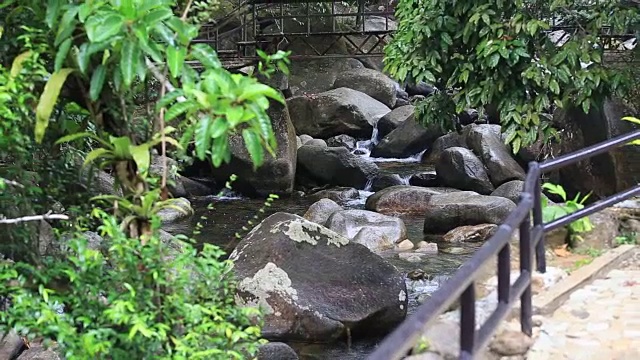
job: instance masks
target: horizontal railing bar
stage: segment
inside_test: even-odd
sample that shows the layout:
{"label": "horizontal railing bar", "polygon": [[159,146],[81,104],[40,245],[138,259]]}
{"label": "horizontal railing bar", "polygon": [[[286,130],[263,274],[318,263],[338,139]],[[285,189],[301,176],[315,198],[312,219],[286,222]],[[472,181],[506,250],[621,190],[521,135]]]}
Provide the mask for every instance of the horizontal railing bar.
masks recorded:
{"label": "horizontal railing bar", "polygon": [[526,273],[521,273],[511,287],[511,294],[508,303],[503,302],[499,302],[496,308],[480,328],[476,340],[476,352],[483,349],[491,339],[494,334],[494,331],[503,320],[508,316],[513,304],[517,301],[530,283],[530,274]]}
{"label": "horizontal railing bar", "polygon": [[505,222],[501,225],[493,236],[482,246],[476,252],[466,263],[462,265],[448,281],[432,295],[428,301],[418,307],[413,315],[397,327],[370,356],[368,360],[397,360],[405,356],[431,322],[435,320],[436,315],[441,313],[456,300],[460,297],[462,293],[474,280],[477,275],[477,269],[482,266],[492,257],[497,255],[504,245],[508,243],[516,228],[530,212],[533,202],[531,196],[524,193],[522,198],[515,210],[510,213]]}
{"label": "horizontal railing bar", "polygon": [[568,215],[545,224],[544,225],[544,232],[548,232],[569,224],[575,221],[607,208],[613,205],[632,197],[640,194],[640,185],[636,185],[636,186],[623,192],[614,195]]}
{"label": "horizontal railing bar", "polygon": [[540,166],[541,172],[548,172],[595,156],[601,154],[605,153],[612,149],[628,143],[634,140],[640,139],[640,130],[636,130],[636,131],[625,134],[601,143],[595,144],[575,153],[571,153],[560,157],[543,162]]}

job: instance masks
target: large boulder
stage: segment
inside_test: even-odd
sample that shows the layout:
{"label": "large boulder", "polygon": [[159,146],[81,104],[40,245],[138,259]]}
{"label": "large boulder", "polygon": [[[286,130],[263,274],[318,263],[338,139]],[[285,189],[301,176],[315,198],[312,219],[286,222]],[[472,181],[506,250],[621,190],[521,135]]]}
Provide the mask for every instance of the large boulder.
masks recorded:
{"label": "large boulder", "polygon": [[14,331],[10,331],[9,333],[5,334],[0,334],[0,359],[14,359],[18,355],[25,345],[25,343],[21,337]]}
{"label": "large boulder", "polygon": [[397,174],[381,173],[373,179],[370,190],[374,192],[393,186],[402,185],[406,185],[406,181]]}
{"label": "large boulder", "polygon": [[425,154],[423,158],[423,163],[429,163],[433,164],[437,163],[443,151],[453,147],[460,147],[467,148],[466,138],[463,134],[456,132],[451,132],[440,137],[435,140],[433,144],[430,148]]}
{"label": "large boulder", "polygon": [[323,59],[315,59],[293,60],[289,67],[290,72],[289,79],[290,90],[294,96],[298,96],[308,94],[315,94],[331,90],[336,78],[340,73],[354,69],[364,68],[363,64],[356,59],[348,58],[325,58]]}
{"label": "large boulder", "polygon": [[475,191],[481,194],[490,194],[494,189],[482,162],[478,159],[472,151],[468,149],[460,147],[452,147],[442,152],[436,164],[436,171],[437,175],[442,181],[444,185],[449,186],[463,190]]}
{"label": "large boulder", "polygon": [[516,206],[511,200],[501,197],[497,197],[481,195],[474,192],[464,191],[432,196],[429,201],[429,205],[425,213],[424,232],[428,234],[443,234],[457,227],[465,225],[494,224],[501,224]]}
{"label": "large boulder", "polygon": [[258,360],[298,360],[299,358],[294,350],[288,345],[284,343],[280,342],[270,342],[259,347]]}
{"label": "large boulder", "polygon": [[323,184],[327,184],[354,187],[359,189],[363,189],[369,180],[376,176],[379,170],[376,164],[365,158],[350,153],[347,149],[342,147],[326,148],[315,146],[304,145],[298,149],[298,168],[301,176],[307,176],[316,180]]}
{"label": "large boulder", "polygon": [[467,136],[467,144],[482,160],[486,167],[490,179],[493,185],[497,187],[510,180],[524,180],[525,176],[525,172],[522,168],[512,156],[511,152],[501,138],[499,134],[495,134],[494,125],[477,125],[471,126]]}
{"label": "large boulder", "polygon": [[336,78],[333,87],[338,88],[344,87],[359,91],[368,95],[384,104],[390,108],[394,108],[396,101],[396,83],[386,75],[376,70],[363,68],[346,71],[341,73]]}
{"label": "large boulder", "polygon": [[385,334],[391,330],[405,318],[407,309],[407,299],[406,286],[402,274],[394,267],[362,245],[351,242],[346,238],[326,228],[295,215],[284,213],[277,213],[270,216],[248,234],[238,245],[229,258],[234,261],[234,272],[238,281],[238,302],[242,305],[261,306],[264,312],[264,325],[261,332],[266,339],[277,340],[330,342],[349,335],[354,337]]}
{"label": "large boulder", "polygon": [[520,196],[524,188],[524,181],[520,180],[513,180],[504,183],[496,188],[490,195],[495,196],[503,197],[511,200],[515,203],[518,203],[520,200]]}
{"label": "large boulder", "polygon": [[321,190],[314,193],[309,196],[310,199],[318,200],[323,199],[329,199],[334,201],[338,203],[344,203],[353,200],[358,199],[360,195],[359,191],[357,189],[350,187],[336,187],[329,189]]}
{"label": "large boulder", "polygon": [[310,206],[306,212],[303,217],[308,220],[313,222],[324,226],[329,218],[336,212],[343,210],[343,208],[334,201],[327,198],[323,198],[314,203]]}
{"label": "large boulder", "polygon": [[366,209],[386,214],[423,214],[429,206],[429,201],[432,196],[452,192],[458,190],[443,188],[431,188],[403,185],[399,185],[386,188],[375,193],[367,198],[365,205]]}
{"label": "large boulder", "polygon": [[298,96],[287,99],[287,103],[297,134],[306,134],[319,138],[328,138],[336,135],[345,134],[362,138],[369,138],[372,133],[374,124],[383,116],[391,111],[388,107],[364,93],[348,88],[339,88],[318,94]]}
{"label": "large boulder", "polygon": [[230,136],[229,141],[232,157],[230,164],[223,164],[213,172],[214,178],[220,183],[224,184],[232,174],[237,175],[237,179],[233,184],[234,189],[250,196],[264,196],[270,194],[290,194],[293,190],[297,160],[297,143],[295,130],[291,122],[287,108],[283,105],[272,100],[268,112],[276,138],[277,148],[275,157],[265,152],[264,164],[255,170],[244,141],[240,134]]}
{"label": "large boulder", "polygon": [[348,135],[342,134],[329,138],[326,142],[327,146],[332,147],[344,147],[351,151],[355,149],[357,141],[352,137]]}
{"label": "large boulder", "polygon": [[377,125],[378,133],[378,137],[382,139],[398,127],[408,119],[415,113],[415,107],[411,105],[405,105],[394,109],[389,113],[384,116],[378,121]]}
{"label": "large boulder", "polygon": [[442,133],[439,127],[435,125],[425,127],[418,122],[413,115],[411,116],[399,126],[387,135],[376,145],[372,151],[371,156],[375,157],[396,158],[403,158],[420,153],[430,147],[431,145]]}
{"label": "large boulder", "polygon": [[341,235],[346,237],[354,242],[362,244],[372,251],[390,249],[397,243],[406,239],[406,227],[401,219],[365,210],[343,210],[334,212],[326,222],[326,226],[330,229]]}

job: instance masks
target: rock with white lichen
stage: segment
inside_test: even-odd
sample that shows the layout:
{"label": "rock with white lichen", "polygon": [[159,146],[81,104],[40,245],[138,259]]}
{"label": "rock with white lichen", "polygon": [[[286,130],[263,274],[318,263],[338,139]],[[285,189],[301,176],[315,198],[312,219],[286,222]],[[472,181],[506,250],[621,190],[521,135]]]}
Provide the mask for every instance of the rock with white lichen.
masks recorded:
{"label": "rock with white lichen", "polygon": [[350,334],[354,338],[364,336],[384,334],[390,331],[405,318],[407,309],[406,286],[403,277],[395,267],[362,245],[351,242],[346,238],[322,226],[295,215],[280,212],[270,216],[250,232],[238,245],[229,258],[234,261],[234,272],[238,281],[238,302],[243,305],[258,306],[263,309],[264,319],[262,334],[266,339],[275,340],[325,342],[337,340]]}

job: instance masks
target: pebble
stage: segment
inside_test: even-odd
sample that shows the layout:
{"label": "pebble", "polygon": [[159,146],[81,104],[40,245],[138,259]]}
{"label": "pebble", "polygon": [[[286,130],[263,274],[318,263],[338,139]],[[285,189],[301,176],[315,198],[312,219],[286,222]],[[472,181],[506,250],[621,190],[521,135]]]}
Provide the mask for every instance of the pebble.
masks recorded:
{"label": "pebble", "polygon": [[417,248],[415,251],[417,252],[433,254],[437,254],[438,252],[438,247],[436,243],[428,243],[424,241],[422,241],[417,244]]}
{"label": "pebble", "polygon": [[413,249],[414,245],[410,240],[406,239],[397,244],[396,249],[399,251],[407,251]]}

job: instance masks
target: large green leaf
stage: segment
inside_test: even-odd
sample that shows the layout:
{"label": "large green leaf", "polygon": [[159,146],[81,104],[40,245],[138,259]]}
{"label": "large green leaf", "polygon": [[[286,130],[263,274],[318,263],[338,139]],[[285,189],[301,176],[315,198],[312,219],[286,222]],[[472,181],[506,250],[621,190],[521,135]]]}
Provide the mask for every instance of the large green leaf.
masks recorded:
{"label": "large green leaf", "polygon": [[70,48],[72,44],[72,39],[69,38],[61,43],[56,54],[54,65],[54,71],[59,71],[62,67],[63,66],[69,52]]}
{"label": "large green leaf", "polygon": [[101,94],[105,79],[106,75],[106,69],[104,65],[99,65],[93,72],[90,84],[90,99],[95,102]]}
{"label": "large green leaf", "polygon": [[85,159],[83,166],[85,166],[91,163],[97,159],[109,155],[113,156],[109,149],[101,148],[97,148],[88,153]]}
{"label": "large green leaf", "polygon": [[120,14],[113,12],[103,12],[89,17],[86,21],[85,26],[88,38],[92,42],[103,42],[113,37],[122,31],[124,24],[124,19]]}
{"label": "large green leaf", "polygon": [[46,129],[48,126],[51,114],[59,96],[60,91],[69,74],[70,74],[74,71],[73,69],[65,68],[51,75],[45,86],[44,90],[39,100],[36,110],[35,141],[39,143],[41,142],[44,136]]}
{"label": "large green leaf", "polygon": [[179,77],[180,71],[183,67],[185,58],[187,53],[187,48],[183,47],[168,46],[166,50],[167,58],[167,65],[169,69],[171,76],[174,78]]}
{"label": "large green leaf", "polygon": [[254,169],[258,167],[262,164],[264,157],[264,153],[263,148],[260,141],[260,137],[253,131],[249,129],[243,129],[242,134],[245,144],[250,156],[253,163]]}
{"label": "large green leaf", "polygon": [[54,23],[57,18],[60,9],[61,1],[59,0],[48,0],[46,7],[47,8],[46,13],[45,21],[47,25],[49,28],[53,28]]}
{"label": "large green leaf", "polygon": [[128,40],[124,42],[121,55],[120,62],[120,69],[122,76],[123,83],[126,88],[130,87],[136,75],[138,63],[141,59],[141,52],[136,42]]}
{"label": "large green leaf", "polygon": [[220,62],[216,53],[211,46],[204,44],[197,44],[192,46],[190,54],[197,60],[206,68],[213,69],[218,69],[222,67]]}
{"label": "large green leaf", "polygon": [[10,76],[11,78],[15,78],[22,70],[24,61],[30,57],[33,53],[31,50],[24,52],[19,55],[14,59],[10,72]]}
{"label": "large green leaf", "polygon": [[204,160],[206,156],[207,151],[209,148],[211,143],[211,139],[209,127],[211,126],[212,120],[210,117],[205,117],[200,119],[196,126],[195,135],[194,134],[195,141],[195,145],[196,155],[200,160]]}
{"label": "large green leaf", "polygon": [[150,155],[149,146],[145,144],[133,146],[130,149],[132,157],[136,163],[139,172],[145,174],[149,168],[150,164]]}

